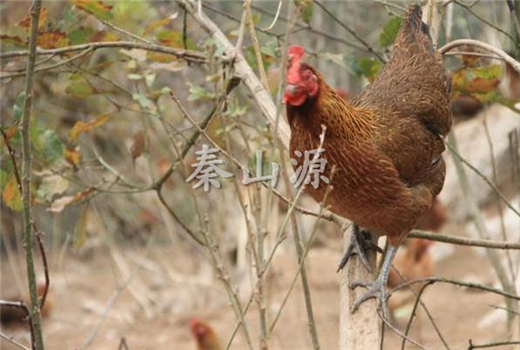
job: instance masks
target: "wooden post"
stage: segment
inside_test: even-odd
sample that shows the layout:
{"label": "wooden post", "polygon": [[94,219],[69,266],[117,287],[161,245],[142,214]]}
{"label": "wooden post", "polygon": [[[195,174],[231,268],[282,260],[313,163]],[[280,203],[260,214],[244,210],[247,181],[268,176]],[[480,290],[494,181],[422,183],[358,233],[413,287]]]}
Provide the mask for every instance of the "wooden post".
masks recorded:
{"label": "wooden post", "polygon": [[[374,281],[376,270],[376,256],[375,252],[371,250],[367,256],[374,272],[370,274],[355,255],[347,265],[342,272],[340,286],[340,313],[339,350],[354,350],[375,349],[379,348],[380,330],[379,316],[377,314],[377,303],[376,299],[371,299],[363,303],[355,313],[351,313],[350,309],[352,305],[365,289],[360,287],[355,290],[351,290],[349,286],[351,282],[356,280],[367,281]],[[344,235],[344,246],[346,247],[350,239],[351,231]],[[373,243],[377,243],[377,238],[375,238]]]}

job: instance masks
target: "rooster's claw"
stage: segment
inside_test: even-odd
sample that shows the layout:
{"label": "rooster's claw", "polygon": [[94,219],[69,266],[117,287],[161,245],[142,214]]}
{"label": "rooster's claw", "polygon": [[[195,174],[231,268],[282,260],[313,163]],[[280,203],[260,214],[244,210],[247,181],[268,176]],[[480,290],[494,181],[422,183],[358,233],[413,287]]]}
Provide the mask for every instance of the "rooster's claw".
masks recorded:
{"label": "rooster's claw", "polygon": [[367,249],[374,249],[377,251],[381,251],[381,249],[371,241],[369,232],[360,230],[358,225],[354,224],[353,231],[350,237],[350,241],[347,249],[338,266],[337,272],[341,271],[346,265],[351,256],[358,255],[362,263],[367,270],[367,271],[371,273],[372,269],[365,253]]}
{"label": "rooster's claw", "polygon": [[388,299],[386,287],[386,283],[383,283],[382,278],[378,278],[374,282],[354,281],[350,284],[350,288],[354,289],[358,287],[363,287],[368,289],[354,302],[351,308],[352,313],[356,312],[360,305],[367,300],[374,298],[378,299],[380,303],[380,307],[384,318],[388,320],[388,316],[387,299]]}

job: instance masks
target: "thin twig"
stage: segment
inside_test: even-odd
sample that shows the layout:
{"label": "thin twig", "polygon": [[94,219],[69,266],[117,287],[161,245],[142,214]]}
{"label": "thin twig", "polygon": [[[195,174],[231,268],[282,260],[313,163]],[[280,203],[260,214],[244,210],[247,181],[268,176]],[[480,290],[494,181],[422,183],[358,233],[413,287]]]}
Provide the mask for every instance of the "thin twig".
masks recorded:
{"label": "thin twig", "polygon": [[33,224],[33,217],[31,201],[32,174],[31,125],[32,104],[34,95],[33,85],[36,56],[36,48],[37,44],[39,16],[41,8],[41,0],[33,0],[30,11],[31,16],[31,20],[27,66],[25,86],[25,96],[22,120],[20,125],[22,138],[22,160],[23,164],[22,175],[22,197],[24,234],[23,236],[25,251],[29,291],[31,303],[30,312],[34,335],[34,346],[35,350],[44,350],[44,344],[42,332],[41,317],[37,292],[35,268],[33,257],[33,243],[34,239]]}
{"label": "thin twig", "polygon": [[389,293],[390,297],[394,292],[410,286],[416,284],[429,283],[427,282],[438,283],[443,283],[452,284],[457,286],[470,288],[477,289],[489,292],[503,296],[509,299],[520,300],[520,296],[510,293],[504,291],[500,289],[490,287],[476,283],[460,281],[446,278],[434,277],[430,277],[426,278],[422,278],[404,282],[393,289]]}
{"label": "thin twig", "polygon": [[[92,50],[94,49],[90,48],[74,56],[67,59],[54,64],[43,67],[38,67],[40,68],[35,69],[35,73],[39,73],[45,71],[52,70],[68,64],[80,58],[85,56],[90,53],[94,51]],[[27,75],[26,74],[26,72],[20,72],[18,73],[3,75],[0,76],[0,79],[5,79],[23,76]]]}
{"label": "thin twig", "polygon": [[25,317],[29,326],[31,342],[31,348],[32,350],[36,350],[35,332],[34,331],[33,322],[31,313],[29,309],[25,303],[21,301],[14,301],[16,302],[10,301],[0,300],[0,306],[4,306],[12,308],[16,308],[20,309],[25,313]]}
{"label": "thin twig", "polygon": [[433,241],[446,243],[465,246],[479,247],[495,249],[503,249],[520,250],[520,242],[505,242],[496,240],[480,239],[472,239],[468,238],[449,235],[444,235],[416,229],[411,232],[407,237],[414,238],[418,238],[425,239]]}
{"label": "thin twig", "polygon": [[516,312],[505,307],[498,306],[494,305],[488,305],[491,307],[497,309],[503,310],[507,312],[515,315],[520,316],[520,312]]}
{"label": "thin twig", "polygon": [[488,26],[494,29],[508,37],[513,43],[517,44],[513,36],[512,36],[508,33],[502,29],[490,22],[473,11],[470,6],[467,5],[457,0],[453,0],[452,2],[467,10],[470,13],[476,18]]}
{"label": "thin twig", "polygon": [[520,341],[511,341],[497,342],[477,345],[472,343],[472,340],[469,340],[469,345],[467,349],[469,350],[487,348],[492,348],[500,346],[515,345],[519,345]]}
{"label": "thin twig", "polygon": [[[407,337],[411,328],[412,322],[417,310],[418,305],[420,304],[428,314],[436,331],[447,350],[450,349],[446,341],[442,335],[436,324],[431,317],[425,305],[421,300],[422,295],[425,291],[428,286],[433,284],[435,282],[428,282],[423,285],[417,294],[414,289],[410,286],[410,288],[415,295],[416,296],[416,300],[413,307],[411,314],[404,333]],[[401,350],[405,349],[407,338],[403,338],[401,346]]]}
{"label": "thin twig", "polygon": [[459,39],[451,42],[445,45],[438,50],[442,54],[444,54],[452,49],[456,47],[468,45],[478,47],[485,50],[493,53],[504,59],[508,63],[520,74],[520,63],[513,58],[504,51],[488,44],[477,40],[469,39]]}
{"label": "thin twig", "polygon": [[[197,63],[204,63],[206,60],[206,56],[202,53],[196,51],[180,49],[153,44],[149,44],[121,41],[114,42],[95,42],[84,44],[76,45],[53,49],[44,49],[36,51],[36,55],[54,55],[77,51],[94,50],[106,48],[138,49],[149,51],[158,52],[170,55]],[[22,50],[20,51],[13,51],[0,54],[0,59],[26,56],[30,53],[26,50]]]}
{"label": "thin twig", "polygon": [[371,53],[382,62],[386,62],[385,61],[382,56],[378,53],[360,36],[352,29],[346,25],[343,21],[336,17],[336,15],[329,11],[320,1],[316,0],[313,1],[317,5],[339,25],[352,35],[355,39],[359,41],[362,45],[366,47],[369,52]]}
{"label": "thin twig", "polygon": [[404,334],[396,328],[384,317],[378,312],[378,315],[383,322],[388,327],[395,333],[401,337],[401,338],[405,339],[412,344],[423,350],[427,350],[427,348],[420,344],[416,341],[408,336]]}
{"label": "thin twig", "polygon": [[0,333],[0,338],[2,338],[11,343],[19,348],[23,350],[32,350],[28,348],[14,339],[13,337],[6,335],[1,332]]}
{"label": "thin twig", "polygon": [[[462,160],[456,156],[453,158],[459,180],[468,210],[474,223],[480,238],[486,239],[490,239],[490,234],[486,226],[482,214],[479,209],[473,194],[473,188],[470,186],[465,169],[462,164]],[[509,293],[513,293],[515,289],[513,282],[509,278],[502,264],[501,258],[495,250],[490,249],[486,249],[486,253],[494,269],[498,279],[503,289]],[[449,141],[448,145],[453,156],[458,154],[457,138],[453,129],[448,137]],[[517,310],[518,303],[513,303],[511,299],[506,298],[505,301],[507,306],[512,309]],[[512,324],[512,317],[508,317],[508,329],[510,329]]]}
{"label": "thin twig", "polygon": [[100,20],[102,23],[115,31],[121,33],[134,39],[150,45],[154,45],[154,43],[140,36],[130,32],[124,29],[119,27],[112,23],[105,20]]}
{"label": "thin twig", "polygon": [[[187,10],[197,21],[201,27],[207,31],[210,35],[224,47],[225,56],[234,58],[234,68],[236,73],[242,80],[251,92],[253,97],[256,101],[268,123],[272,126],[276,125],[277,116],[276,107],[269,92],[265,89],[248,64],[243,55],[237,52],[234,46],[227,37],[216,24],[203,13],[197,11],[195,2],[191,0],[175,0],[180,7]],[[281,144],[286,148],[288,148],[290,137],[290,131],[287,122],[279,124],[279,132],[276,136],[281,140]]]}
{"label": "thin twig", "polygon": [[510,209],[517,215],[520,217],[520,212],[512,205],[501,191],[494,185],[492,181],[483,174],[463,157],[454,146],[447,142],[445,142],[449,149],[455,160],[460,162],[468,167],[488,184],[490,187],[497,195],[506,205]]}
{"label": "thin twig", "polygon": [[277,21],[281,12],[281,10],[283,2],[284,1],[280,0],[279,1],[276,13],[271,24],[267,27],[263,29],[265,30],[269,30],[273,28]]}
{"label": "thin twig", "polygon": [[125,279],[121,285],[117,287],[108,300],[101,316],[97,323],[94,327],[92,331],[88,336],[83,344],[79,349],[82,350],[86,350],[92,343],[96,337],[102,325],[116,301],[120,295],[125,289],[132,280],[135,274],[131,274]]}

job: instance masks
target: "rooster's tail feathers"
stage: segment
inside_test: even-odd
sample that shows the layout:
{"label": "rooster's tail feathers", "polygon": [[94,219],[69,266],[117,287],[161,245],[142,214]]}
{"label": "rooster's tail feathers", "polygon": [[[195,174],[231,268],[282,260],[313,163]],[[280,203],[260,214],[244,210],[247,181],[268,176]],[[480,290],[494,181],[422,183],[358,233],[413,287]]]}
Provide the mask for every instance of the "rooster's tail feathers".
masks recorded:
{"label": "rooster's tail feathers", "polygon": [[420,29],[424,34],[429,35],[429,28],[427,24],[422,21],[422,10],[420,6],[416,4],[408,7],[406,11],[405,18],[405,22],[415,29]]}
{"label": "rooster's tail feathers", "polygon": [[404,19],[399,32],[396,42],[397,46],[406,46],[411,43],[419,41],[423,43],[430,51],[433,50],[433,46],[428,25],[422,21],[422,8],[418,5],[412,5],[407,8]]}

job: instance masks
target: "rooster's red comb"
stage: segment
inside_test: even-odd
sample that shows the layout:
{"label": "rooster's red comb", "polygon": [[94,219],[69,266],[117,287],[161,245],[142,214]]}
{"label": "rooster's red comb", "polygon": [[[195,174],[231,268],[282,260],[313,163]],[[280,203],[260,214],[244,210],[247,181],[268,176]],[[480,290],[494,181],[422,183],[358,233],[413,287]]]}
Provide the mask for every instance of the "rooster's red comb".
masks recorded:
{"label": "rooster's red comb", "polygon": [[298,45],[291,45],[288,49],[289,56],[300,58],[303,57],[304,53],[304,50],[302,46]]}

